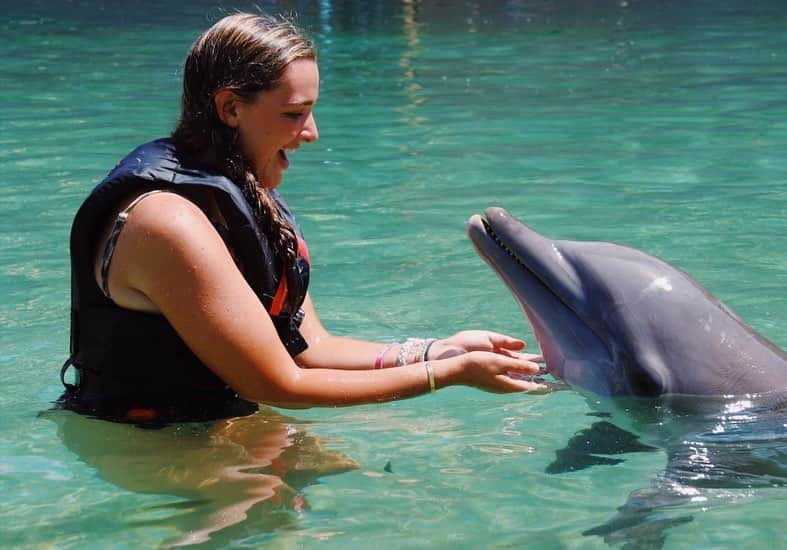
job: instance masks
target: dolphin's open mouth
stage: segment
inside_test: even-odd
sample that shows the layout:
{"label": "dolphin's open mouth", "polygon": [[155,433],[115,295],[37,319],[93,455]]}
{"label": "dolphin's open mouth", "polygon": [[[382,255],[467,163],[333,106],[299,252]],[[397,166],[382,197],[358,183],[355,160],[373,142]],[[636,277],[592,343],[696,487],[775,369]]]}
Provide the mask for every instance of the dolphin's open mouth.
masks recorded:
{"label": "dolphin's open mouth", "polygon": [[[476,214],[469,219],[467,226],[468,234],[476,249],[484,260],[497,272],[512,289],[516,294],[516,288],[513,287],[509,278],[514,267],[511,262],[525,270],[558,300],[562,301],[558,293],[553,291],[547,283],[542,278],[515,249],[513,244],[503,236],[498,233],[488,219],[488,217],[503,213],[508,218],[507,212],[497,209],[489,209],[486,213],[486,218]],[[524,241],[520,239],[520,248]],[[533,236],[538,235],[532,231]],[[522,223],[518,225],[525,227]]]}
{"label": "dolphin's open mouth", "polygon": [[[497,232],[487,217],[503,214],[509,219],[507,214],[497,209],[488,209],[485,217],[478,215],[472,216],[467,224],[468,235],[480,256],[501,278],[509,288],[527,317],[550,372],[556,364],[562,363],[562,354],[549,325],[539,313],[539,303],[560,304],[565,306],[560,296],[551,289],[516,251],[513,245]],[[549,310],[556,309],[551,305]]]}
{"label": "dolphin's open mouth", "polygon": [[511,249],[494,230],[486,218],[479,215],[474,215],[469,220],[467,226],[468,233],[477,250],[486,261],[490,262],[491,251],[488,245],[490,241],[495,244],[498,249],[503,251],[513,260],[526,268],[527,267],[516,255]]}
{"label": "dolphin's open mouth", "polygon": [[528,319],[545,360],[549,371],[562,378],[566,369],[579,364],[578,360],[589,354],[608,359],[610,354],[604,340],[588,325],[579,311],[584,295],[572,264],[564,256],[556,241],[544,237],[500,208],[489,208],[483,217],[475,214],[467,223],[468,234],[480,256],[499,275],[519,304]]}

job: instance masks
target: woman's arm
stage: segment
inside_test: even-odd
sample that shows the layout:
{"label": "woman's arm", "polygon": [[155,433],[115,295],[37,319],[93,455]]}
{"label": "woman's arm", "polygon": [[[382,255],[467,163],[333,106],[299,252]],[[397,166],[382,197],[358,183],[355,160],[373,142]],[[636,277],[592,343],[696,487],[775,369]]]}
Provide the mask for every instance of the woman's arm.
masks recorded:
{"label": "woman's arm", "polygon": [[[130,214],[116,246],[109,281],[114,298],[122,307],[124,296],[142,295],[166,318],[198,358],[244,398],[281,406],[344,405],[393,400],[429,392],[427,367],[422,363],[394,369],[360,371],[325,368],[300,369],[289,355],[280,340],[270,317],[237,268],[226,246],[203,212],[186,198],[170,193],[158,193],[142,200]],[[518,391],[540,389],[541,385],[507,376],[507,372],[534,374],[540,369],[534,362],[493,353],[473,352],[431,363],[437,387],[455,384],[466,384],[493,391]],[[369,358],[376,353],[375,344],[369,344]]]}
{"label": "woman's arm", "polygon": [[[323,326],[317,314],[309,293],[302,306],[305,315],[299,330],[309,346],[307,349],[295,357],[295,361],[299,366],[307,368],[325,368],[349,370],[361,370],[372,369],[378,354],[385,350],[386,345],[331,335]],[[385,356],[389,358],[388,367],[393,364],[389,357],[394,357],[396,352],[389,349]]]}
{"label": "woman's arm", "polygon": [[[308,368],[354,369],[359,370],[372,369],[379,360],[380,368],[396,367],[397,356],[403,344],[398,342],[391,345],[358,340],[331,335],[322,325],[310,296],[308,295],[302,307],[305,314],[300,330],[310,347],[295,358],[297,365]],[[540,361],[542,357],[535,355],[515,354],[525,348],[525,341],[494,332],[477,330],[463,331],[445,339],[436,340],[429,348],[428,359],[444,359],[471,351],[486,351],[516,356],[532,361]]]}

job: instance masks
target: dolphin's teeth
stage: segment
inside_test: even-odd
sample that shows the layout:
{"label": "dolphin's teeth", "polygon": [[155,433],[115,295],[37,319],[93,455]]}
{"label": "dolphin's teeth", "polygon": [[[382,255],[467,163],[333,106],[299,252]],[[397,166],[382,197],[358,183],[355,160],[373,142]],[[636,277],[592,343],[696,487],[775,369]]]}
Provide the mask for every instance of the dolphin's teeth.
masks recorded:
{"label": "dolphin's teeth", "polygon": [[486,220],[482,220],[483,224],[488,236],[492,238],[507,254],[519,264],[527,268],[526,264],[524,264],[512,249],[497,235]]}

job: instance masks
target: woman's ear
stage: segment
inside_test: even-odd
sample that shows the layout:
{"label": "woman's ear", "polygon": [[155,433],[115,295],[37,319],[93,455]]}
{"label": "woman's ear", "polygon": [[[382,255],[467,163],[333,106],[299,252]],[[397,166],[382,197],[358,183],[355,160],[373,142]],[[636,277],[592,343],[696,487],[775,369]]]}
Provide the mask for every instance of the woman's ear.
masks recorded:
{"label": "woman's ear", "polygon": [[238,110],[239,98],[233,91],[227,88],[223,88],[214,94],[213,99],[217,114],[220,120],[226,125],[232,128],[237,128],[239,124],[238,115]]}

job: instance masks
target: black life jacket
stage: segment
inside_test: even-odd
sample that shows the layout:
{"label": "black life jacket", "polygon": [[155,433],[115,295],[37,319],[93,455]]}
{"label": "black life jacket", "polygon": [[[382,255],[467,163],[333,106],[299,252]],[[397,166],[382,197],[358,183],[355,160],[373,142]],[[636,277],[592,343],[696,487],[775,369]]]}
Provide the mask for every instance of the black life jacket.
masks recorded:
{"label": "black life jacket", "polygon": [[[162,315],[135,311],[120,307],[103,294],[95,279],[94,262],[102,231],[122,199],[152,189],[165,189],[186,194],[190,191],[210,189],[227,225],[222,236],[237,260],[244,276],[270,314],[281,340],[293,357],[308,347],[298,329],[303,315],[300,306],[305,298],[309,276],[308,253],[292,214],[278,193],[271,191],[282,213],[295,231],[299,239],[298,270],[299,288],[287,288],[281,265],[265,235],[260,233],[251,209],[238,187],[222,174],[209,171],[179,155],[170,139],[161,139],[140,146],[123,159],[89,195],[76,214],[71,230],[71,333],[70,356],[60,373],[66,390],[61,403],[68,408],[110,419],[137,421],[188,421],[251,414],[258,406],[242,399],[197,358]],[[65,373],[72,365],[76,370],[76,382],[65,383]],[[296,293],[294,312],[287,305],[286,295]]]}

